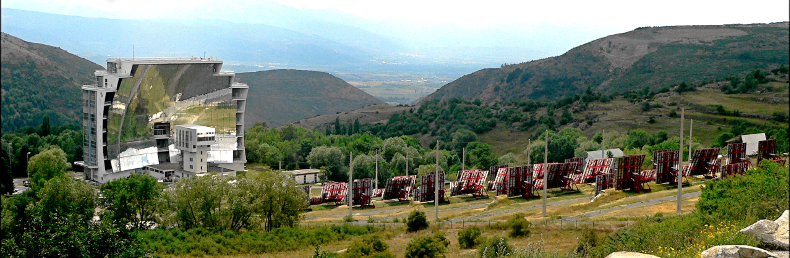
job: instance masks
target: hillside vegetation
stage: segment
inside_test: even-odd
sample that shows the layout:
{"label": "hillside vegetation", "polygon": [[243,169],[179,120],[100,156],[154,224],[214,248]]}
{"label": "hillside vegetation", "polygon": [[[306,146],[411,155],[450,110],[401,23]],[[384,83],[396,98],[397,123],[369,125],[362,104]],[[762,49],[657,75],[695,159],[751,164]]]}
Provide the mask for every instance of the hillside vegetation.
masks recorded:
{"label": "hillside vegetation", "polygon": [[2,50],[2,62],[0,72],[0,79],[2,83],[2,133],[11,132],[26,126],[35,126],[39,124],[44,116],[49,116],[52,125],[57,126],[72,124],[77,124],[81,115],[80,87],[84,84],[89,84],[94,81],[93,72],[103,67],[58,48],[46,45],[27,42],[3,32],[0,38],[0,43]]}
{"label": "hillside vegetation", "polygon": [[424,98],[423,102],[434,99],[445,100],[460,98],[471,100],[479,99],[488,104],[500,101],[555,100],[576,94],[581,94],[589,87],[594,92],[609,94],[626,91],[647,89],[654,91],[682,83],[698,84],[734,75],[743,76],[755,69],[771,70],[789,62],[788,22],[782,23],[741,25],[660,27],[648,27],[602,38],[575,48],[559,56],[519,64],[505,65],[496,69],[484,69],[462,77],[444,86],[436,92]]}
{"label": "hillside vegetation", "polygon": [[313,116],[354,110],[370,105],[379,105],[385,103],[332,75],[322,72],[295,70],[272,70],[266,71],[236,74],[240,81],[248,84],[250,88],[248,96],[245,117],[245,124],[248,128],[259,122],[264,122],[270,125],[277,126]]}

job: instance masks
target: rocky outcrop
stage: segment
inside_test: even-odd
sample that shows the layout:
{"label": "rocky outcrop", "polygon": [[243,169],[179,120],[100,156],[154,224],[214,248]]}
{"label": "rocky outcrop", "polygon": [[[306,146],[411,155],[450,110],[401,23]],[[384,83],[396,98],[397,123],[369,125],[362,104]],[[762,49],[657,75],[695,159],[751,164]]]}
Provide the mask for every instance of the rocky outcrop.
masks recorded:
{"label": "rocky outcrop", "polygon": [[778,257],[773,253],[759,248],[743,245],[725,245],[721,246],[715,246],[702,252],[701,254],[701,258],[761,258]]}
{"label": "rocky outcrop", "polygon": [[605,258],[660,258],[657,256],[634,252],[626,252],[623,251],[619,252],[615,252],[610,254]]}
{"label": "rocky outcrop", "polygon": [[774,249],[781,250],[790,250],[790,239],[788,238],[790,221],[789,218],[788,210],[785,210],[783,214],[775,221],[767,220],[763,219],[741,230],[742,233],[754,235],[759,239],[764,246]]}

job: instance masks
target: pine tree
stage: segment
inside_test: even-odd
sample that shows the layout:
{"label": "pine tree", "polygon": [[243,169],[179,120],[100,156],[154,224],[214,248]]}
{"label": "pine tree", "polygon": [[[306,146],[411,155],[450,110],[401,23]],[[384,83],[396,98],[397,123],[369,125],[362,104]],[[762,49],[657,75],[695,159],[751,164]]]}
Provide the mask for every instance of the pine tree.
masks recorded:
{"label": "pine tree", "polygon": [[340,135],[341,133],[341,127],[339,119],[339,117],[336,117],[335,124],[334,122],[335,133],[336,135]]}
{"label": "pine tree", "polygon": [[50,123],[48,115],[45,115],[42,122],[41,129],[41,136],[43,137],[49,135],[51,130]]}

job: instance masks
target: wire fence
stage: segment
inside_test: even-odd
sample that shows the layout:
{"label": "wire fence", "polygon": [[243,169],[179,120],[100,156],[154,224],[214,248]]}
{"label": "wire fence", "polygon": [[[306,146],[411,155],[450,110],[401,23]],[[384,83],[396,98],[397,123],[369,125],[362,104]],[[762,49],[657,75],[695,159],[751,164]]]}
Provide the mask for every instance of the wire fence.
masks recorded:
{"label": "wire fence", "polygon": [[[531,230],[535,231],[580,230],[589,228],[601,230],[613,230],[629,226],[636,222],[633,220],[620,220],[598,221],[568,221],[560,219],[547,219],[538,221],[530,221],[531,225]],[[318,222],[300,223],[300,227],[311,229],[330,226],[334,225],[337,226],[346,224],[364,226],[369,226],[383,230],[400,229],[404,229],[407,225],[402,222],[377,222],[355,221],[353,222]],[[463,220],[458,222],[444,221],[437,223],[431,223],[432,227],[437,227],[441,230],[444,229],[449,230],[458,229],[458,230],[474,226],[481,228],[484,230],[491,229],[498,227],[497,223],[501,223],[504,221],[490,220],[486,220],[482,221],[478,220],[468,221]]]}

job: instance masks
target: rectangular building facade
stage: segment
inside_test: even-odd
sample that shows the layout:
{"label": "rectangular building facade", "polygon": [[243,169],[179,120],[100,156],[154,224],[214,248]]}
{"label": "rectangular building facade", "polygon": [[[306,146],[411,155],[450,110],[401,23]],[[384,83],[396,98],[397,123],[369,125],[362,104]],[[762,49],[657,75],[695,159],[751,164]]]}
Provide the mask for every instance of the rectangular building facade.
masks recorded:
{"label": "rectangular building facade", "polygon": [[[211,171],[233,172],[243,170],[246,159],[244,144],[244,115],[248,85],[235,81],[235,73],[221,70],[223,62],[215,58],[137,58],[133,59],[107,59],[107,70],[95,71],[96,84],[82,86],[83,115],[82,119],[84,160],[75,163],[84,167],[85,179],[103,183],[135,173],[141,174],[147,171],[161,171],[156,169],[146,169],[147,166],[175,167],[174,179],[204,174]],[[202,135],[195,134],[194,149],[179,147],[177,128],[196,133],[200,130]],[[197,163],[207,163],[202,169]],[[211,131],[210,137],[205,131]]]}

